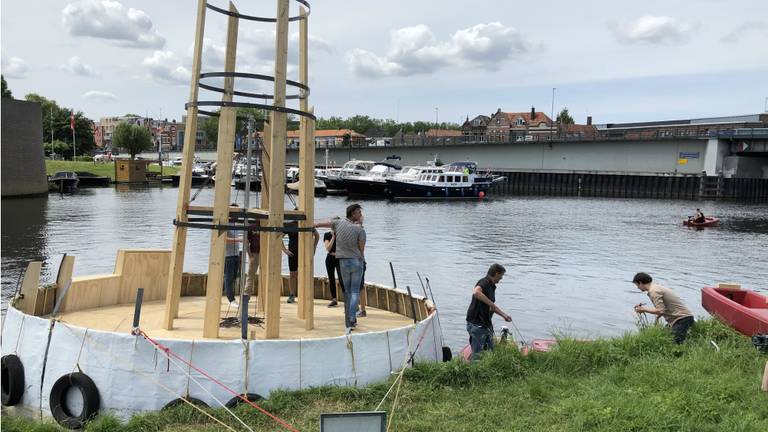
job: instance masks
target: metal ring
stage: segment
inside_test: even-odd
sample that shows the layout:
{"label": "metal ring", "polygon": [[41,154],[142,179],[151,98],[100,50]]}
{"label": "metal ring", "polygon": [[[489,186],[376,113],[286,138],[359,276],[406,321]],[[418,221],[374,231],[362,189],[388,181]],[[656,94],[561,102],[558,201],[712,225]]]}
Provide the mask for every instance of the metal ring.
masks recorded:
{"label": "metal ring", "polygon": [[[270,18],[251,16],[229,11],[212,5],[206,1],[206,7],[216,12],[241,19],[259,22],[269,22],[276,23],[278,18]],[[302,20],[309,16],[311,12],[311,7],[308,1],[304,0],[294,0],[307,8],[307,12],[305,16],[299,15],[293,17],[289,17],[288,21],[290,22]]]}
{"label": "metal ring", "polygon": [[[199,78],[201,79],[219,77],[230,78],[238,77],[239,78],[246,78],[273,82],[276,80],[273,76],[258,74],[235,72],[210,72],[206,73],[200,73]],[[284,99],[300,99],[307,98],[310,93],[310,88],[304,84],[291,80],[286,80],[286,84],[299,88],[301,90],[299,94],[291,95],[287,95]],[[250,97],[260,99],[274,99],[274,95],[270,94],[261,94],[237,91],[233,91],[232,94],[246,97]],[[199,87],[212,91],[222,93],[226,93],[225,88],[199,83]]]}
{"label": "metal ring", "polygon": [[[190,107],[209,106],[244,108],[255,108],[278,112],[289,114],[294,114],[315,120],[316,120],[316,116],[314,114],[296,109],[284,107],[279,107],[271,105],[253,103],[241,102],[213,101],[196,101],[192,102],[185,103],[185,110]],[[198,113],[211,115],[211,111],[203,111],[199,110]]]}

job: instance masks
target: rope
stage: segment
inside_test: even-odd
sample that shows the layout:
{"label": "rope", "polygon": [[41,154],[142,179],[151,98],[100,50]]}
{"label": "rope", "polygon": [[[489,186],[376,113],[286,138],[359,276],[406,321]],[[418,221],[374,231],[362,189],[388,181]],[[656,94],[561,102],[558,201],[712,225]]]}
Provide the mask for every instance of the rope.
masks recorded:
{"label": "rope", "polygon": [[81,345],[76,362],[76,367],[78,371],[82,373],[82,369],[80,367],[79,362],[86,339],[87,338],[88,328],[86,328],[84,333],[83,335],[83,339]]}
{"label": "rope", "polygon": [[22,332],[26,315],[22,315],[22,319],[20,325],[15,346],[13,353],[14,354],[18,354],[18,347],[21,339],[23,335],[23,332]]}
{"label": "rope", "polygon": [[399,395],[402,384],[404,380],[400,378],[397,390],[395,394],[395,398],[393,402],[392,409],[392,415],[390,415],[387,426],[386,431],[388,432],[390,429],[392,422],[394,418],[394,412],[397,405],[399,399]]}
{"label": "rope", "polygon": [[150,337],[143,330],[139,329],[139,334],[152,344],[154,345],[169,355],[174,357],[184,363],[216,384],[227,391],[271,418],[285,428],[293,432],[300,432],[293,427],[293,426],[267,411],[258,405],[228,387],[204,371],[179,356],[170,349],[164,346]]}
{"label": "rope", "polygon": [[[205,410],[189,401],[185,396],[178,393],[163,384],[158,380],[157,380],[148,373],[136,370],[131,367],[132,371],[137,373],[142,377],[149,381],[154,383],[174,396],[176,396],[184,402],[213,420],[228,430],[234,432],[238,432],[232,428],[213,416]],[[102,349],[114,362],[116,359],[118,363],[123,360],[110,352],[110,350],[106,349]],[[58,322],[75,335],[74,330],[69,327],[66,322],[60,321]],[[97,342],[93,341],[91,342],[98,347],[101,345]],[[125,364],[123,364],[124,368]]]}

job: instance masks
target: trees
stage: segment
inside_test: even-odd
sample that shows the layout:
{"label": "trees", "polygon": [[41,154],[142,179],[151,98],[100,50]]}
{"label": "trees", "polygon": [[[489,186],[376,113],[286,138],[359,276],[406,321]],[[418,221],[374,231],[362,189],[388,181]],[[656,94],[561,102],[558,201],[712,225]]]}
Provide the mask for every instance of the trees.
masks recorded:
{"label": "trees", "polygon": [[131,159],[135,159],[136,154],[150,149],[153,143],[149,129],[136,125],[130,125],[126,123],[121,123],[115,127],[113,134],[113,145],[126,151],[131,155]]}
{"label": "trees", "polygon": [[12,93],[8,87],[7,84],[6,79],[5,81],[4,76],[0,75],[1,84],[2,90],[2,95],[0,95],[4,98],[13,98]]}
{"label": "trees", "polygon": [[[42,118],[43,139],[50,147],[51,137],[51,131],[53,128],[53,141],[57,140],[70,143],[72,142],[72,131],[70,125],[70,117],[72,110],[60,107],[54,100],[50,100],[37,94],[32,93],[25,95],[25,100],[41,104]],[[87,153],[95,147],[95,143],[93,133],[93,122],[89,119],[85,117],[81,110],[74,113],[75,121],[75,137],[77,148],[77,154],[80,155]],[[72,151],[71,146],[63,155],[71,157]]]}
{"label": "trees", "polygon": [[[266,116],[263,110],[255,108],[247,108],[241,107],[237,109],[237,120],[235,134],[245,136],[247,131],[247,119],[248,115],[252,115],[256,121],[255,130],[258,131],[262,131],[264,122]],[[204,133],[208,141],[213,143],[217,143],[218,137],[218,130],[219,116],[210,116],[203,121],[199,126],[200,130]],[[289,115],[289,123],[291,119]],[[291,130],[290,126],[288,129]]]}
{"label": "trees", "polygon": [[570,114],[569,113],[567,107],[564,107],[560,113],[558,115],[556,121],[561,124],[574,124],[574,120]]}

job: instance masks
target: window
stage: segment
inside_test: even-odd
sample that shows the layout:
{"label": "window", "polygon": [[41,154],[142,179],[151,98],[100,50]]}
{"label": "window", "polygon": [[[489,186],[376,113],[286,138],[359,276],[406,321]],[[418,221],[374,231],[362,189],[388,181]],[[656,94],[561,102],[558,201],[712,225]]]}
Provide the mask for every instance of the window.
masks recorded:
{"label": "window", "polygon": [[441,182],[445,182],[445,176],[440,176],[438,181]]}
{"label": "window", "polygon": [[462,181],[464,182],[468,182],[468,176],[462,176]]}
{"label": "window", "polygon": [[518,118],[515,124],[518,126],[523,126],[525,123],[524,119],[522,118]]}

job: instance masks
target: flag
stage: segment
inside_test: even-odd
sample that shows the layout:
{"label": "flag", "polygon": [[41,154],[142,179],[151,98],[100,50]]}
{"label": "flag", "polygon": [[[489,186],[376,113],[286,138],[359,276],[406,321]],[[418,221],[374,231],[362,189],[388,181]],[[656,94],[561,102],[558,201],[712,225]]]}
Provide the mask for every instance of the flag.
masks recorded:
{"label": "flag", "polygon": [[74,111],[72,111],[70,117],[70,126],[71,130],[74,130],[75,128],[75,120]]}

